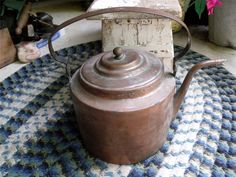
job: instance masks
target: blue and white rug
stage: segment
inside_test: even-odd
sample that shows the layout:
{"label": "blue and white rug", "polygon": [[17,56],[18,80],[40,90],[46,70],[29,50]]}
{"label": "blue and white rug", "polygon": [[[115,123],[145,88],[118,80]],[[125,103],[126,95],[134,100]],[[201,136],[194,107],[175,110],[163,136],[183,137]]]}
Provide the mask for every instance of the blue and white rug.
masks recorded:
{"label": "blue and white rug", "polygon": [[[147,177],[160,176],[164,177],[175,176],[224,177],[222,176],[232,177],[236,176],[236,78],[221,66],[204,69],[198,72],[193,80],[177,117],[172,123],[169,131],[167,140],[160,150],[153,156],[137,164],[131,165],[119,165],[109,164],[98,159],[91,157],[83,147],[80,140],[80,135],[74,117],[75,117],[69,92],[68,80],[63,66],[55,62],[47,55],[21,69],[0,83],[0,176],[33,177],[41,176],[48,177],[80,177],[84,176],[93,177],[101,176],[114,177],[124,176],[135,177]],[[97,41],[64,49],[58,52],[61,56],[68,56],[73,58],[73,63],[78,66],[91,56],[101,51],[101,41]],[[189,52],[187,56],[178,62],[177,82],[178,88],[189,68],[194,64],[207,59],[206,57],[194,52]],[[181,48],[176,47],[177,51]]]}

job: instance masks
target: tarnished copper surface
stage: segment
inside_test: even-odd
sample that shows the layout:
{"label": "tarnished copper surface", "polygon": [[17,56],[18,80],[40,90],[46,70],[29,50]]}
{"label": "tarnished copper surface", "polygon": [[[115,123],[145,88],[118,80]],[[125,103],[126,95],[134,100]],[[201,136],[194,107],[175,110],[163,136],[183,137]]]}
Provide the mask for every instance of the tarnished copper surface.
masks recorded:
{"label": "tarnished copper surface", "polygon": [[74,105],[81,134],[83,138],[87,150],[94,156],[111,163],[124,164],[135,163],[148,157],[158,151],[160,147],[166,139],[167,133],[173,114],[173,97],[175,90],[175,81],[173,77],[168,75],[163,78],[164,82],[160,84],[160,86],[142,96],[134,98],[113,99],[109,98],[104,98],[103,95],[92,93],[82,87],[77,79],[79,72],[77,72],[73,77],[71,81],[71,88]]}
{"label": "tarnished copper surface", "polygon": [[[168,73],[164,73],[164,67],[162,61],[150,53],[139,50],[115,48],[112,52],[105,52],[91,58],[70,78],[70,88],[80,132],[82,136],[83,142],[89,153],[101,159],[111,163],[124,164],[135,163],[146,158],[158,151],[158,150],[165,141],[171,120],[174,118],[186,93],[194,73],[203,67],[210,66],[222,63],[224,60],[205,61],[194,66],[187,75],[181,87],[175,95],[175,80],[174,76]],[[104,13],[117,12],[139,12],[158,15],[175,20],[184,26],[189,37],[185,49],[175,57],[175,60],[181,57],[187,52],[190,47],[191,37],[186,25],[177,18],[167,13],[151,9],[132,7],[123,7],[121,8],[112,8],[99,10],[87,13],[69,20],[58,26],[49,39],[49,51],[54,59],[65,64],[68,69],[68,63],[58,59],[53,49],[51,42],[51,37],[59,30],[68,25],[84,18]],[[70,73],[67,69],[69,75]]]}
{"label": "tarnished copper surface", "polygon": [[159,85],[163,76],[164,70],[163,63],[152,54],[147,52],[143,52],[136,50],[127,49],[123,51],[122,56],[123,54],[123,59],[116,59],[116,56],[111,52],[103,53],[97,56],[93,57],[82,65],[79,78],[82,85],[91,92],[102,95],[105,97],[110,97],[120,99],[129,97],[129,98],[141,96],[154,89]]}

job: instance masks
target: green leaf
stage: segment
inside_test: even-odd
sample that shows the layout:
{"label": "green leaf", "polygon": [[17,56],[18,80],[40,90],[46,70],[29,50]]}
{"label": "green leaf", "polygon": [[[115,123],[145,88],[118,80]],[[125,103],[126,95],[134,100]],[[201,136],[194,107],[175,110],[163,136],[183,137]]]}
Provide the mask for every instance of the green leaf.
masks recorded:
{"label": "green leaf", "polygon": [[206,5],[206,0],[196,0],[195,3],[195,9],[199,17],[200,19],[202,14],[205,9]]}

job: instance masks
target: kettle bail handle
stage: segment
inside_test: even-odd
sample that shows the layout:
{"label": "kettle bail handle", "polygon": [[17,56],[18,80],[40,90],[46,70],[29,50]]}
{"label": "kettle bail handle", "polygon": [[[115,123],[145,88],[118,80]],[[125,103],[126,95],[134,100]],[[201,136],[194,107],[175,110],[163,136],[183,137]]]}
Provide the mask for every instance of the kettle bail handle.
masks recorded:
{"label": "kettle bail handle", "polygon": [[69,59],[68,58],[65,62],[63,59],[65,59],[61,57],[56,54],[52,45],[52,38],[56,32],[57,33],[60,30],[69,25],[73,23],[90,17],[109,13],[113,13],[130,12],[141,13],[155,15],[167,18],[175,21],[184,27],[187,33],[187,42],[183,50],[175,55],[173,59],[174,59],[174,75],[176,71],[175,68],[175,62],[182,57],[187,53],[191,46],[191,35],[189,30],[186,24],[179,18],[169,13],[162,11],[154,9],[149,8],[137,7],[113,7],[111,8],[101,9],[88,12],[86,12],[83,14],[70,19],[64,22],[58,26],[56,28],[50,35],[48,41],[48,46],[51,57],[58,62],[59,62],[65,65],[67,76],[68,74],[69,79],[71,79],[71,75],[69,63]]}

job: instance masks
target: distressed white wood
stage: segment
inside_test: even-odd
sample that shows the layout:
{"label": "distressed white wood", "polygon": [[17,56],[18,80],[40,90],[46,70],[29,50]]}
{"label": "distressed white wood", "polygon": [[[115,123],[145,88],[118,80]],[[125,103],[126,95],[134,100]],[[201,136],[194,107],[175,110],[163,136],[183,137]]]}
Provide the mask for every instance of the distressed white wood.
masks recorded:
{"label": "distressed white wood", "polygon": [[171,21],[164,19],[128,19],[130,20],[125,19],[113,20],[104,19],[102,22],[102,31],[103,51],[110,51],[115,47],[120,46],[124,48],[136,48],[140,49],[154,53],[158,57],[164,59],[165,70],[172,72],[173,60],[174,53],[173,50],[173,39],[171,25]]}
{"label": "distressed white wood", "polygon": [[[156,9],[162,10],[164,11],[180,17],[182,13],[181,7],[178,0],[94,0],[90,7],[89,7],[88,11],[90,11],[107,8],[112,7],[142,7]],[[152,18],[155,16],[147,14],[127,13],[112,13],[110,14],[104,14],[99,16],[93,17],[91,18],[94,19],[99,19],[104,18],[108,19],[125,18]]]}
{"label": "distressed white wood", "polygon": [[[118,46],[126,48],[136,48],[141,49],[152,52],[159,58],[163,59],[166,71],[173,72],[173,59],[174,55],[173,44],[173,38],[172,33],[171,22],[169,19],[163,18],[157,16],[138,13],[111,13],[94,17],[89,19],[102,19],[102,34],[103,50],[108,51]],[[180,6],[178,0],[108,0],[95,0],[87,11],[90,11],[112,7],[133,6],[138,7],[143,7],[162,10],[166,12],[170,13],[176,16],[181,16],[182,11]]]}

